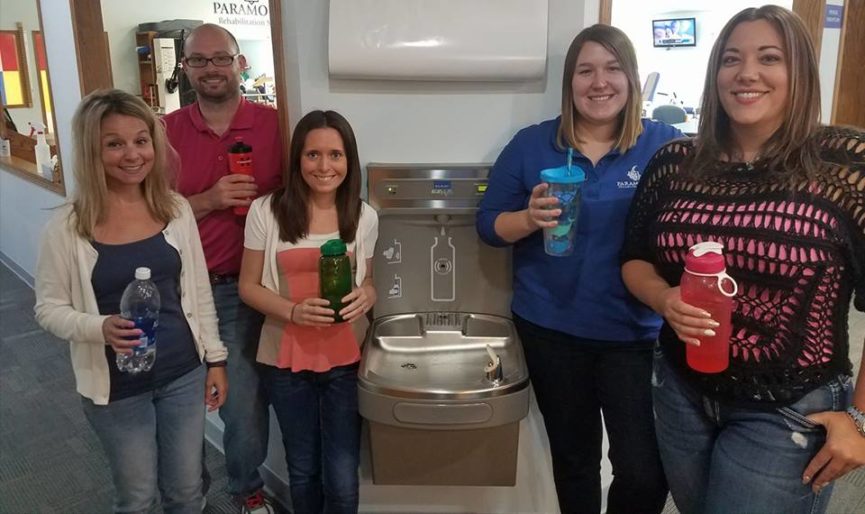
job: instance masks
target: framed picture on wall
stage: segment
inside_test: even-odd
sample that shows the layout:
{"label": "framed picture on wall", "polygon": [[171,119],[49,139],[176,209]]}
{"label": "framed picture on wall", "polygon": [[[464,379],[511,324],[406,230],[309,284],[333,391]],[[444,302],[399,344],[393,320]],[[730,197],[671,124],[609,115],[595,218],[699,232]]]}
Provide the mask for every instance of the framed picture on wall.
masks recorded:
{"label": "framed picture on wall", "polygon": [[10,108],[19,107],[32,107],[27,66],[24,45],[24,34],[22,25],[18,23],[18,30],[0,30],[0,98],[4,107]]}

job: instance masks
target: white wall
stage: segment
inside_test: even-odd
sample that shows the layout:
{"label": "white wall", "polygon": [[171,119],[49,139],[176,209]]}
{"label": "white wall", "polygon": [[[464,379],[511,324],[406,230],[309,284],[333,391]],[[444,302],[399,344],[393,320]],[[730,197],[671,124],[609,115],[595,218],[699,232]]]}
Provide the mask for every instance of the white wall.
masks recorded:
{"label": "white wall", "polygon": [[293,125],[303,113],[316,108],[330,108],[340,111],[353,124],[360,145],[362,161],[409,162],[476,162],[493,160],[518,127],[555,115],[558,109],[563,57],[571,40],[584,26],[583,2],[550,0],[550,30],[546,81],[524,84],[499,84],[344,81],[329,80],[327,72],[327,2],[288,1],[284,7],[284,18],[290,116]]}

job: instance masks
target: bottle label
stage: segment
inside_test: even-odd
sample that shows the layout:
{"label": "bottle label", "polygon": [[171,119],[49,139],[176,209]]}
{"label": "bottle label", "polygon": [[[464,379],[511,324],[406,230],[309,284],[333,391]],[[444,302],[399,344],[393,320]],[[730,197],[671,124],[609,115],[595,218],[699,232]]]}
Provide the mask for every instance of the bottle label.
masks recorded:
{"label": "bottle label", "polygon": [[248,175],[253,175],[252,153],[228,153],[229,163],[229,169],[231,173],[236,173]]}
{"label": "bottle label", "polygon": [[143,331],[139,338],[139,345],[133,350],[137,353],[144,352],[156,343],[156,327],[158,326],[158,322],[156,319],[148,317],[141,317],[134,320],[136,329],[137,328]]}

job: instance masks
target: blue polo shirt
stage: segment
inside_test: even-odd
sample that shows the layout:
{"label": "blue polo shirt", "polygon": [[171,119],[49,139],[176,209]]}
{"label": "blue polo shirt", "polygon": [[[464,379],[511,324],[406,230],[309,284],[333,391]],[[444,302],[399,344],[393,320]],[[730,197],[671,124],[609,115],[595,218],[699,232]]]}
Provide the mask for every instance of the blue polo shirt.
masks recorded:
{"label": "blue polo shirt", "polygon": [[[661,324],[661,318],[627,292],[621,277],[619,254],[625,234],[625,219],[639,179],[654,153],[666,142],[684,135],[676,129],[661,122],[642,120],[643,131],[634,147],[623,153],[614,149],[593,165],[589,159],[575,150],[573,162],[586,172],[587,179],[583,186],[574,253],[569,257],[552,257],[545,254],[541,229],[513,244],[513,312],[534,324],[581,338],[621,342],[655,340]],[[526,209],[532,188],[540,183],[540,170],[566,165],[567,151],[556,148],[556,136],[560,117],[525,128],[518,132],[502,151],[492,170],[488,186],[477,213],[476,226],[481,239],[492,246],[504,246],[508,244],[495,233],[494,224],[498,214]]]}

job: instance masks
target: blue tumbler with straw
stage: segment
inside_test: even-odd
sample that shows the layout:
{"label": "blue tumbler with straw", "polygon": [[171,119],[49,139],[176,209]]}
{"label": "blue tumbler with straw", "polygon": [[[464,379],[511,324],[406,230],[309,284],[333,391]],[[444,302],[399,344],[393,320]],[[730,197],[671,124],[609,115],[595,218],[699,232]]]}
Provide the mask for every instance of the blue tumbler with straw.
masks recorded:
{"label": "blue tumbler with straw", "polygon": [[556,219],[557,225],[550,228],[544,228],[544,242],[545,252],[551,256],[567,256],[573,253],[581,196],[581,187],[586,177],[585,172],[579,167],[571,164],[572,150],[568,151],[568,164],[562,167],[546,169],[540,172],[541,181],[549,184],[546,194],[547,197],[555,197],[559,204],[550,208],[561,208],[561,213]]}

